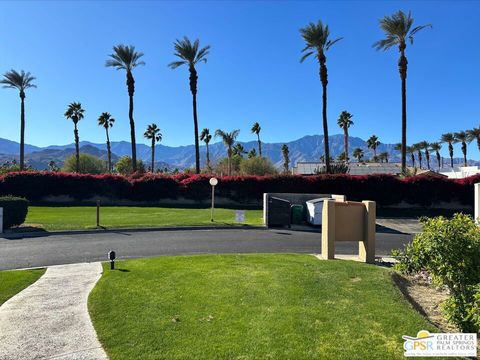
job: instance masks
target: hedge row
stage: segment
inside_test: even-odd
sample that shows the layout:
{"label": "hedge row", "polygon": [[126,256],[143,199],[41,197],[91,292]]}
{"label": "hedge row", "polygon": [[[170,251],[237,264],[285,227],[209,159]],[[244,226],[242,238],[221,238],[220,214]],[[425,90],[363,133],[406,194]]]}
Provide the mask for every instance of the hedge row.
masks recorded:
{"label": "hedge row", "polygon": [[[348,175],[290,176],[266,176],[222,177],[216,189],[216,194],[239,202],[248,203],[261,201],[263,192],[326,193],[345,194],[349,200],[362,200],[366,199],[375,201],[380,205],[391,205],[403,202],[425,206],[441,202],[456,202],[468,206],[473,204],[473,184],[480,181],[480,175],[458,180],[420,176],[401,179],[395,176],[385,175],[352,176]],[[31,201],[44,200],[50,196],[69,196],[75,200],[90,199],[101,196],[114,200],[159,201],[166,199],[176,199],[181,197],[198,201],[210,199],[209,175],[188,175],[182,174],[174,176],[153,175],[149,174],[127,177],[116,175],[94,175],[42,172],[17,172],[0,177],[0,195],[11,195],[24,197]]]}

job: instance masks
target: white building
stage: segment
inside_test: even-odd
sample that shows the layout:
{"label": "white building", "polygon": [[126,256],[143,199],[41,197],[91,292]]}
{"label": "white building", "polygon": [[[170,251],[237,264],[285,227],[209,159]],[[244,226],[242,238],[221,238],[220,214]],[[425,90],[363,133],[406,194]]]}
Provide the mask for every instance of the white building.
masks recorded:
{"label": "white building", "polygon": [[445,170],[440,171],[440,174],[442,174],[452,179],[459,179],[464,178],[475,175],[480,174],[480,169],[476,166],[468,166],[466,167],[456,167]]}
{"label": "white building", "polygon": [[[397,175],[401,174],[401,168],[400,164],[392,163],[350,163],[348,173],[351,175],[361,175],[382,174],[386,174]],[[320,169],[324,169],[325,165],[324,163],[312,162],[298,162],[292,170],[293,174],[304,175],[312,175],[318,173]]]}

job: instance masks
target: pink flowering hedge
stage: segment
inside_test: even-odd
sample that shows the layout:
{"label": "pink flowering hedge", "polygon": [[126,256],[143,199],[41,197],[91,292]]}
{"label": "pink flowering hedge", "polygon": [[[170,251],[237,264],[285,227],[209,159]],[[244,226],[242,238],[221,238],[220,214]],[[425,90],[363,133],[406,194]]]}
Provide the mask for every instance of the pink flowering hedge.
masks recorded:
{"label": "pink flowering hedge", "polygon": [[[260,177],[256,176],[226,177],[220,178],[216,191],[216,195],[246,204],[261,202],[263,192],[331,193],[344,194],[351,200],[374,200],[380,205],[393,205],[403,202],[424,206],[442,202],[456,202],[469,207],[473,206],[473,184],[480,181],[480,176],[457,180],[420,176],[403,179],[388,175],[376,175],[360,176],[340,175],[290,176],[270,176]],[[183,198],[199,201],[210,199],[209,175],[190,175],[182,174],[174,176],[139,174],[128,177],[108,174],[100,175],[42,172],[18,172],[0,176],[0,195],[10,195],[26,197],[30,201],[39,201],[51,196],[69,196],[75,200],[91,199],[100,196],[114,200],[155,201]]]}

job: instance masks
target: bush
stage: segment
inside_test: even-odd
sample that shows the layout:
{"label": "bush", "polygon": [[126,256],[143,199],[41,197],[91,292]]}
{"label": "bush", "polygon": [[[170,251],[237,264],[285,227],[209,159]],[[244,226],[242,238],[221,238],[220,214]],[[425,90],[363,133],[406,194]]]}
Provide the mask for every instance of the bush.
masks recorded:
{"label": "bush", "polygon": [[[127,156],[123,156],[116,162],[115,167],[116,172],[123,175],[129,175],[133,173],[132,161],[131,157]],[[145,167],[144,163],[140,160],[137,160],[137,172],[140,173],[145,173]]]}
{"label": "bush", "polygon": [[475,332],[480,331],[479,320],[480,288],[480,229],[471,217],[461,214],[455,214],[451,220],[441,217],[426,219],[422,219],[423,232],[415,236],[411,244],[407,245],[404,251],[399,253],[400,263],[395,266],[400,271],[408,274],[426,271],[431,275],[435,285],[446,286],[450,292],[450,296],[444,305],[444,311],[448,320],[457,325],[464,332]]}
{"label": "bush", "polygon": [[273,175],[277,174],[277,171],[272,163],[269,159],[262,157],[258,157],[256,156],[251,158],[246,159],[242,159],[240,166],[240,173],[243,175],[256,175],[258,176]]}
{"label": "bush", "polygon": [[28,201],[24,198],[9,196],[0,197],[0,208],[3,208],[3,225],[4,229],[6,229],[23,224],[26,218],[28,211]]}
{"label": "bush", "polygon": [[[101,174],[107,172],[107,166],[106,162],[95,156],[88,154],[81,153],[79,157],[79,173],[86,174]],[[76,172],[76,156],[72,155],[65,160],[62,171],[71,173]]]}

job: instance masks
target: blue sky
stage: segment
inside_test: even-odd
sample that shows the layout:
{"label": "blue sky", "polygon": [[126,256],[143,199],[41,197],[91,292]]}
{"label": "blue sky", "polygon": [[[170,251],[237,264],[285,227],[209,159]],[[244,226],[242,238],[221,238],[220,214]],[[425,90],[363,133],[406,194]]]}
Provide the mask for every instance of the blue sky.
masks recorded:
{"label": "blue sky", "polygon": [[[255,140],[249,130],[254,120],[262,124],[262,139],[267,142],[286,142],[306,135],[321,133],[321,89],[318,77],[318,65],[312,60],[298,63],[303,45],[298,29],[309,22],[321,19],[330,26],[333,37],[345,37],[326,54],[329,73],[329,122],[331,134],[340,133],[335,120],[343,109],[355,114],[351,135],[366,138],[374,133],[385,143],[399,142],[400,136],[400,81],[397,68],[398,51],[377,52],[370,45],[384,36],[378,26],[378,19],[397,10],[412,11],[417,24],[433,23],[433,29],[418,33],[414,45],[407,48],[409,64],[408,81],[408,143],[437,140],[441,133],[470,128],[480,124],[479,96],[480,92],[480,29],[476,24],[480,16],[480,3],[455,1],[389,2],[385,1],[315,2],[286,1],[224,2],[64,2],[0,2],[0,69],[2,73],[12,68],[30,70],[37,78],[38,88],[27,92],[27,123],[26,142],[36,145],[63,144],[73,142],[72,124],[62,117],[68,102],[80,101],[87,112],[79,127],[81,140],[104,142],[104,133],[95,122],[102,111],[109,111],[118,120],[111,133],[112,140],[129,140],[128,101],[124,73],[103,66],[114,44],[134,44],[144,55],[146,66],[136,69],[135,116],[138,142],[145,142],[141,136],[147,124],[154,122],[163,130],[165,145],[184,145],[193,143],[193,129],[187,68],[171,70],[166,65],[173,60],[173,40],[186,35],[212,46],[208,64],[198,66],[199,78],[198,110],[200,128],[241,129],[240,141]],[[0,137],[19,141],[19,99],[16,91],[0,88]],[[469,148],[472,157],[479,157],[473,143]]]}

